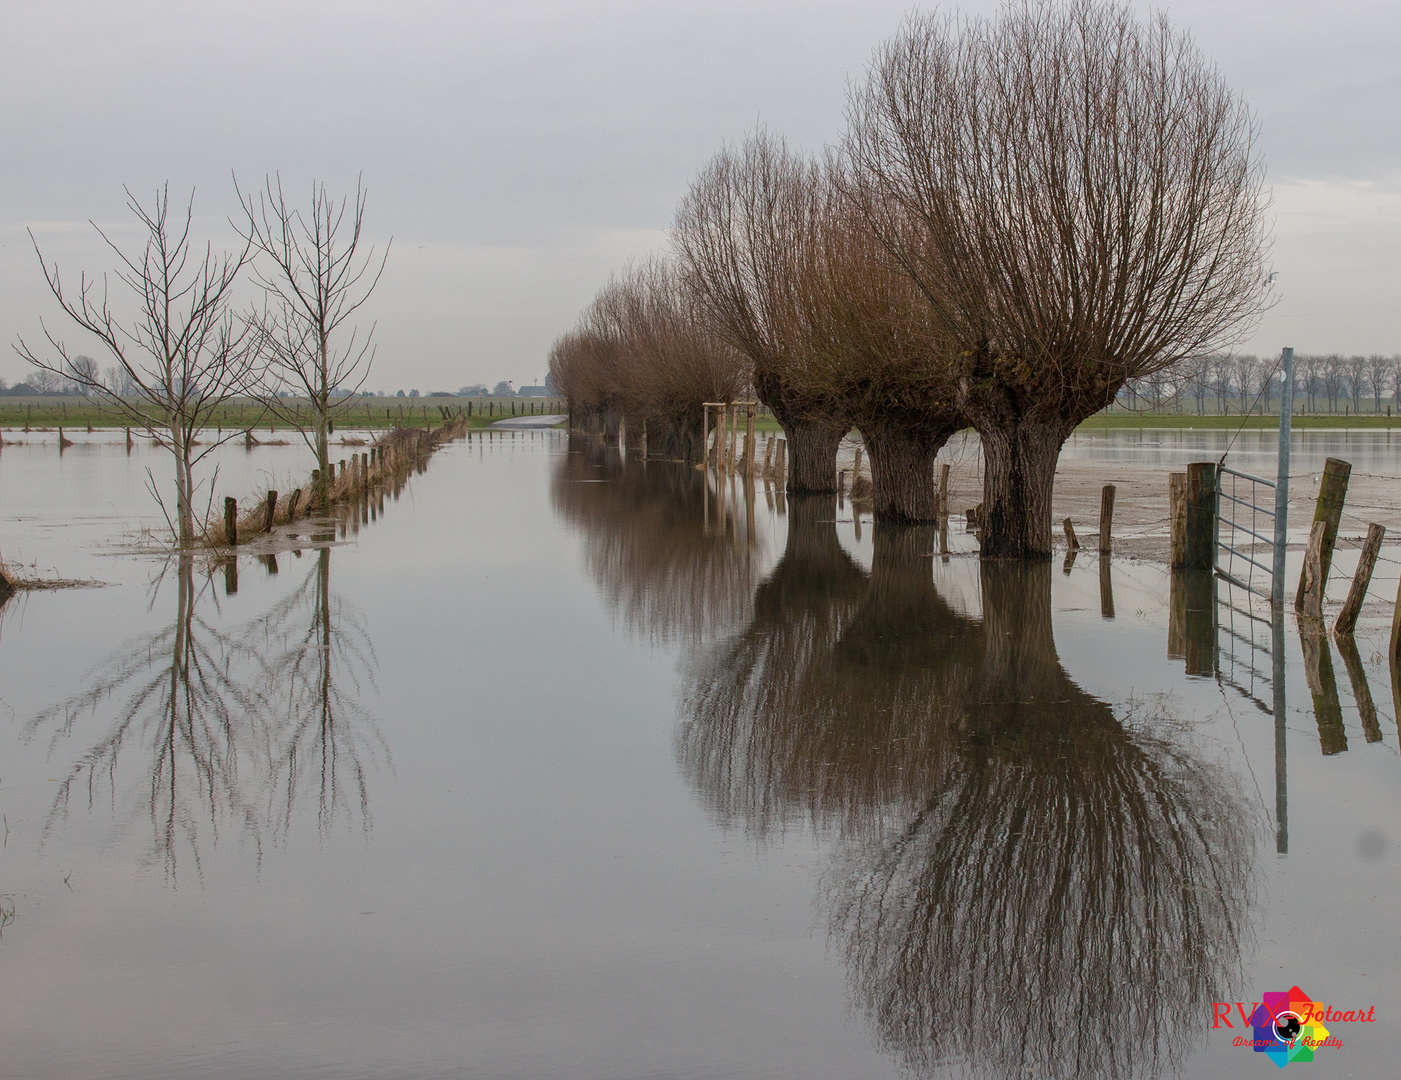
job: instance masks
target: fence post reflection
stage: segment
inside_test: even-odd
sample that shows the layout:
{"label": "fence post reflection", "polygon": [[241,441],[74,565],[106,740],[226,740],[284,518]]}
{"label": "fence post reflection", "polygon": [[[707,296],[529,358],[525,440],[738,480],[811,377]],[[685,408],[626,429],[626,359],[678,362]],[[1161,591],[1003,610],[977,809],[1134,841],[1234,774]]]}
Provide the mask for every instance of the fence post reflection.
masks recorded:
{"label": "fence post reflection", "polygon": [[1275,723],[1275,774],[1277,853],[1285,856],[1288,852],[1287,769],[1287,714],[1284,646],[1284,621],[1282,604],[1272,607],[1271,631],[1272,677],[1272,712]]}
{"label": "fence post reflection", "polygon": [[1174,570],[1170,574],[1168,658],[1185,660],[1185,673],[1190,676],[1215,676],[1219,671],[1219,644],[1218,581],[1210,571]]}
{"label": "fence post reflection", "polygon": [[1321,620],[1300,618],[1299,629],[1306,678],[1313,701],[1322,752],[1326,756],[1346,751],[1348,747],[1327,633]]}

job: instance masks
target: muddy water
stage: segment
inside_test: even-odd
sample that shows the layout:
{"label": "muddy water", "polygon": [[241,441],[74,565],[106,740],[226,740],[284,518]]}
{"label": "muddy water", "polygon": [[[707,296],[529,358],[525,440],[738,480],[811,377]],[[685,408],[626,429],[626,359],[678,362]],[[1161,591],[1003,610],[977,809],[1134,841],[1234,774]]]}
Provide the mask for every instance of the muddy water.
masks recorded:
{"label": "muddy water", "polygon": [[[1383,658],[1389,610],[1371,610],[1352,650],[1278,626],[1244,595],[1143,561],[1082,556],[1069,566],[981,566],[963,529],[879,530],[833,500],[795,500],[536,431],[479,436],[447,448],[367,525],[313,524],[240,559],[235,590],[226,567],[131,553],[130,538],[155,517],[142,486],[155,450],[31,445],[0,450],[0,552],[109,587],[25,595],[0,608],[0,923],[0,1076],[479,1076],[483,1077],[1224,1076],[1275,1068],[1213,1023],[1214,1002],[1253,1002],[1297,985],[1315,1001],[1393,1022],[1401,1006],[1401,956],[1390,912],[1401,881],[1401,768],[1391,675]],[[1394,1055],[1381,1023],[1324,1023],[1343,1046],[1319,1049],[1320,1075],[1391,1076]],[[221,451],[220,492],[249,493],[305,467],[296,447]],[[1131,464],[1142,448],[1080,440],[1068,457]],[[1364,471],[1395,474],[1397,462],[1378,450]]]}

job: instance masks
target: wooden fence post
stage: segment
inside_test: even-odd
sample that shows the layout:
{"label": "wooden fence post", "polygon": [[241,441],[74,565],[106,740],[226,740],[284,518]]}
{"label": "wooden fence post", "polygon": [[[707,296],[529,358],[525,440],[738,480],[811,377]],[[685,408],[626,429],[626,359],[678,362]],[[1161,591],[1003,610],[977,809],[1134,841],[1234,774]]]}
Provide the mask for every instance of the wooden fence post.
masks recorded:
{"label": "wooden fence post", "polygon": [[1064,518],[1063,527],[1068,551],[1077,551],[1080,545],[1074,529],[1071,518]]}
{"label": "wooden fence post", "polygon": [[1326,572],[1323,567],[1322,553],[1326,522],[1316,520],[1312,526],[1302,569],[1299,590],[1296,600],[1296,610],[1299,615],[1311,619],[1321,619],[1323,595],[1326,589]]}
{"label": "wooden fence post", "polygon": [[775,470],[780,481],[786,481],[786,439],[778,439],[777,444]]}
{"label": "wooden fence post", "polygon": [[949,463],[943,463],[941,467],[938,495],[938,504],[936,515],[940,518],[947,518],[949,511],[949,496],[948,491],[949,487],[950,467]]}
{"label": "wooden fence post", "polygon": [[278,495],[276,491],[269,490],[266,498],[267,516],[265,532],[270,532],[274,524],[275,512]]}
{"label": "wooden fence post", "polygon": [[1350,635],[1354,632],[1360,609],[1364,601],[1386,529],[1377,523],[1369,523],[1367,534],[1348,596],[1334,625],[1334,635]]}
{"label": "wooden fence post", "polygon": [[775,445],[775,441],[774,436],[770,435],[767,440],[763,470],[763,478],[768,479],[772,477],[773,460]]}
{"label": "wooden fence post", "polygon": [[1187,492],[1188,482],[1186,473],[1170,473],[1169,479],[1170,523],[1170,568],[1181,569],[1186,565],[1187,531]]}
{"label": "wooden fence post", "polygon": [[1209,571],[1214,568],[1217,542],[1217,467],[1215,462],[1189,463],[1186,512],[1185,569]]}
{"label": "wooden fence post", "polygon": [[755,458],[754,448],[755,434],[755,422],[756,418],[754,403],[749,403],[746,408],[747,413],[746,422],[746,435],[744,461],[744,473],[751,478],[754,474]]}
{"label": "wooden fence post", "polygon": [[[1351,464],[1339,459],[1329,458],[1326,462],[1321,480],[1314,518],[1314,523],[1324,525],[1318,552],[1319,609],[1317,614],[1321,615],[1322,594],[1325,589],[1350,475]],[[1305,573],[1301,573],[1299,588],[1296,597],[1296,610],[1302,611],[1305,601]]]}
{"label": "wooden fence post", "polygon": [[1111,554],[1111,546],[1112,520],[1116,489],[1114,485],[1110,484],[1103,487],[1102,492],[1101,508],[1099,530],[1099,553],[1104,554]]}
{"label": "wooden fence post", "polygon": [[[1393,666],[1401,662],[1401,583],[1399,583],[1397,600],[1394,606],[1389,652]],[[1397,714],[1398,734],[1401,734],[1401,714]]]}
{"label": "wooden fence post", "polygon": [[238,546],[237,521],[237,503],[235,497],[225,497],[224,504],[224,518],[226,541],[229,546]]}

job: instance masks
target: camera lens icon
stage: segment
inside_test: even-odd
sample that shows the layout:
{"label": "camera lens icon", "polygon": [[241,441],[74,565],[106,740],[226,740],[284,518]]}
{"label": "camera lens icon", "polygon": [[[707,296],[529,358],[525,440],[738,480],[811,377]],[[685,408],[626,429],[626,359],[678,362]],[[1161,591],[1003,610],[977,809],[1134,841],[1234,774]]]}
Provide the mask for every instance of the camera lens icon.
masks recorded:
{"label": "camera lens icon", "polygon": [[1273,1029],[1276,1037],[1281,1041],[1292,1044],[1298,1039],[1302,1031],[1303,1024],[1302,1019],[1297,1013],[1286,1011],[1277,1015],[1274,1019]]}

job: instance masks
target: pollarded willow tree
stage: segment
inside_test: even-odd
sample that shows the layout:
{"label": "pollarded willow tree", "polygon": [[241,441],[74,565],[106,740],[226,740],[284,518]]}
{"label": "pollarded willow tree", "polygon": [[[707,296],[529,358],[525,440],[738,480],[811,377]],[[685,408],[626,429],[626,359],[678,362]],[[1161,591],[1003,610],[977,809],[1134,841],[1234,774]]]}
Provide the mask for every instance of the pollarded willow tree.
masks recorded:
{"label": "pollarded willow tree", "polygon": [[966,424],[958,405],[950,353],[953,339],[910,278],[892,263],[844,191],[852,186],[841,177],[842,163],[829,155],[809,241],[801,245],[795,273],[794,338],[803,344],[790,367],[788,381],[812,398],[841,402],[841,410],[860,431],[871,461],[875,518],[883,522],[935,521],[940,510],[934,480],[934,458],[949,438]]}
{"label": "pollarded willow tree", "polygon": [[626,432],[630,449],[639,449],[644,431],[648,455],[695,462],[703,458],[698,421],[704,402],[734,400],[748,387],[748,371],[743,356],[718,336],[698,310],[694,296],[681,286],[675,267],[663,260],[653,259],[631,267],[611,279],[581,316],[577,325],[554,344],[550,360],[551,378],[569,400],[575,426],[616,438],[620,425]]}
{"label": "pollarded willow tree", "polygon": [[794,493],[835,491],[837,482],[835,460],[837,445],[853,424],[842,399],[794,381],[791,374],[807,345],[795,308],[798,266],[808,257],[805,249],[816,238],[815,219],[820,210],[822,183],[819,165],[789,151],[782,139],[761,131],[745,138],[737,148],[721,150],[700,173],[676,210],[671,237],[686,283],[720,335],[749,360],[756,397],[770,408],[787,437],[789,456],[788,490]]}
{"label": "pollarded willow tree", "polygon": [[1265,196],[1253,114],[1188,37],[1159,17],[1142,25],[1126,7],[1094,0],[1014,0],[994,19],[915,15],[876,53],[867,82],[850,96],[846,145],[853,196],[875,232],[956,338],[955,377],[959,405],[982,439],[985,466],[983,555],[1044,558],[1051,550],[1051,493],[1060,446],[1080,421],[1109,404],[1125,383],[1228,346],[1254,324],[1267,299]]}

